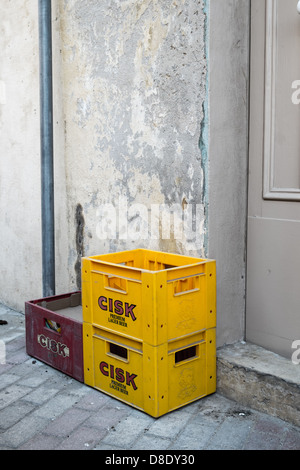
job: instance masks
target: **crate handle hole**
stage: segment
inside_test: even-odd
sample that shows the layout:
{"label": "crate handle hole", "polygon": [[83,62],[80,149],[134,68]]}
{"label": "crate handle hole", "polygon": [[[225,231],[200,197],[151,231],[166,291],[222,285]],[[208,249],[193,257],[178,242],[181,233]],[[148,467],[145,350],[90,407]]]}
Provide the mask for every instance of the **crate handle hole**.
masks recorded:
{"label": "crate handle hole", "polygon": [[178,267],[178,266],[167,264],[165,264],[164,267],[165,270],[172,269]]}
{"label": "crate handle hole", "polygon": [[199,291],[199,286],[200,288],[199,281],[199,276],[189,276],[189,277],[178,279],[174,282],[174,294],[175,296],[180,295],[189,294],[190,292]]}
{"label": "crate handle hole", "polygon": [[123,359],[128,360],[128,350],[125,348],[114,343],[109,343],[109,350],[110,354],[111,354],[118,357],[119,358]]}
{"label": "crate handle hole", "polygon": [[45,318],[44,320],[46,328],[57,333],[61,333],[61,326],[60,324],[49,319]]}
{"label": "crate handle hole", "polygon": [[122,293],[127,293],[127,280],[123,278],[120,278],[116,276],[112,275],[106,275],[105,278],[105,288],[116,291]]}
{"label": "crate handle hole", "polygon": [[187,348],[176,352],[175,355],[175,364],[176,364],[180,363],[189,359],[191,359],[197,356],[197,348],[196,346],[192,346]]}

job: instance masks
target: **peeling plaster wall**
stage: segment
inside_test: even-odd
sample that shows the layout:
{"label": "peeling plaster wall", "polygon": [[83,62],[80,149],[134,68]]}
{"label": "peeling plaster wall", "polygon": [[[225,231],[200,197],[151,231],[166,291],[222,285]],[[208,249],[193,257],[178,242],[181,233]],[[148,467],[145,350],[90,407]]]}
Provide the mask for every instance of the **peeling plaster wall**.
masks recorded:
{"label": "peeling plaster wall", "polygon": [[[203,0],[174,0],[170,1],[146,0],[106,1],[86,0],[67,0],[59,3],[63,76],[63,93],[65,124],[65,153],[67,178],[69,230],[69,269],[72,286],[78,283],[74,269],[78,255],[75,237],[76,229],[76,207],[81,204],[84,224],[82,254],[87,255],[138,247],[205,256],[204,238],[205,232],[204,175],[199,144],[206,91],[205,16]],[[198,207],[198,246],[187,245],[185,238],[177,239],[172,232],[168,239],[155,238],[150,230],[150,217],[151,205],[165,204],[167,209],[174,204],[184,207],[188,204]],[[120,215],[135,204],[141,204],[149,209],[148,214],[128,216],[127,238],[122,231],[118,212],[116,236],[106,240],[98,236],[104,225],[102,210],[108,203],[118,210],[121,206]],[[135,229],[139,232],[142,218],[146,227],[142,237],[133,237]]]}

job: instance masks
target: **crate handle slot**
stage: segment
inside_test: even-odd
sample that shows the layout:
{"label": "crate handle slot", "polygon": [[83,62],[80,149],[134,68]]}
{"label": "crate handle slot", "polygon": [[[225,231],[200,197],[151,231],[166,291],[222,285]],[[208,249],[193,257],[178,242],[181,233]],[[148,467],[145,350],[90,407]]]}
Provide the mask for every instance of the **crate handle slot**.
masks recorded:
{"label": "crate handle slot", "polygon": [[61,325],[59,323],[55,322],[52,320],[46,318],[44,319],[45,327],[46,328],[52,331],[60,334],[61,332]]}
{"label": "crate handle slot", "polygon": [[128,361],[128,349],[114,343],[108,343],[109,348],[108,351],[109,354],[122,360]]}
{"label": "crate handle slot", "polygon": [[109,290],[115,291],[120,293],[127,294],[127,279],[119,277],[112,275],[105,275],[105,288]]}
{"label": "crate handle slot", "polygon": [[175,355],[175,364],[178,364],[187,360],[196,358],[198,356],[197,351],[197,346],[195,345],[184,349],[182,349],[176,352]]}
{"label": "crate handle slot", "polygon": [[199,276],[191,276],[183,278],[182,278],[175,280],[173,285],[174,287],[174,296],[183,295],[200,290],[199,285]]}
{"label": "crate handle slot", "polygon": [[168,264],[164,264],[164,269],[167,270],[175,268],[179,267],[174,265]]}

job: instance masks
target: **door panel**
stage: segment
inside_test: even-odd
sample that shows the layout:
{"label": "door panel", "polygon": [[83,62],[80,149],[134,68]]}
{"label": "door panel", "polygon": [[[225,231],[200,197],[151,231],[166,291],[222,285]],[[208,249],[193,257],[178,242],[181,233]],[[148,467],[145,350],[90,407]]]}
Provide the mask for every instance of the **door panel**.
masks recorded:
{"label": "door panel", "polygon": [[294,339],[300,339],[299,333],[300,329],[299,302],[299,282],[300,250],[294,250],[295,245],[299,244],[300,222],[271,219],[257,218],[249,218],[248,273],[247,326],[247,339],[268,349],[287,356],[291,356],[291,344]]}
{"label": "door panel", "polygon": [[293,340],[300,339],[300,105],[292,99],[296,81],[300,79],[300,18],[295,0],[252,0],[251,27],[251,74],[249,180],[247,271],[246,339],[285,356],[291,357]]}
{"label": "door panel", "polygon": [[300,150],[299,127],[296,125],[300,123],[300,107],[294,104],[292,100],[292,85],[299,76],[300,66],[300,47],[297,47],[297,42],[300,46],[300,19],[296,9],[294,0],[266,0],[266,33],[265,56],[265,112],[264,125],[265,129],[264,142],[264,199],[300,200]]}

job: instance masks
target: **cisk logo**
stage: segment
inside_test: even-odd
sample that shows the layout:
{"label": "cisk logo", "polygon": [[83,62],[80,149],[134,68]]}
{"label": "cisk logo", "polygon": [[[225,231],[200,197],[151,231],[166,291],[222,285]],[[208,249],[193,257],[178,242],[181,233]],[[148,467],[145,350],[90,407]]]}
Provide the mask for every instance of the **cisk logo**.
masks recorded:
{"label": "cisk logo", "polygon": [[100,296],[98,300],[98,304],[100,308],[104,311],[108,311],[112,313],[114,313],[121,316],[125,314],[125,317],[131,317],[133,321],[136,321],[136,317],[133,311],[136,306],[137,305],[127,303],[127,302],[123,303],[122,301],[118,300],[114,300],[110,298],[108,298],[104,296]]}
{"label": "cisk logo", "polygon": [[114,379],[117,381],[122,384],[126,384],[128,386],[132,386],[133,390],[137,390],[137,385],[135,384],[135,380],[138,376],[135,374],[131,374],[127,371],[125,371],[121,368],[116,368],[112,365],[111,365],[106,362],[102,361],[99,366],[101,373],[106,377],[111,377],[109,378]]}
{"label": "cisk logo", "polygon": [[49,338],[42,334],[37,336],[37,340],[41,347],[46,349],[60,356],[65,357],[63,358],[69,357],[69,349],[66,345]]}

